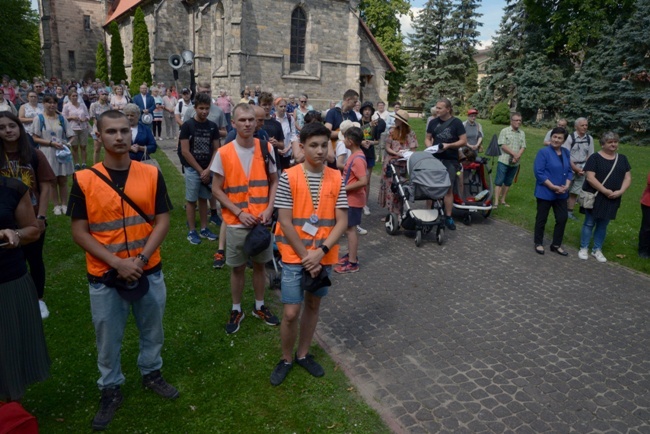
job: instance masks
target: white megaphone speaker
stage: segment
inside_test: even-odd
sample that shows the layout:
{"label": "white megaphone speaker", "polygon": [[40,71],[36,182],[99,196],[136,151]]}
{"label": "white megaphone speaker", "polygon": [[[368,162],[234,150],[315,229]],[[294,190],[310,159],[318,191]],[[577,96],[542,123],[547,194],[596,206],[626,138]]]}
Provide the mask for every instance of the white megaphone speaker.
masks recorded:
{"label": "white megaphone speaker", "polygon": [[170,56],[169,55],[168,62],[170,65],[174,70],[178,70],[184,66],[183,58],[179,55],[178,54],[174,54]]}
{"label": "white megaphone speaker", "polygon": [[185,65],[190,66],[193,64],[194,54],[192,51],[188,50],[184,50],[181,54],[182,60],[184,61]]}

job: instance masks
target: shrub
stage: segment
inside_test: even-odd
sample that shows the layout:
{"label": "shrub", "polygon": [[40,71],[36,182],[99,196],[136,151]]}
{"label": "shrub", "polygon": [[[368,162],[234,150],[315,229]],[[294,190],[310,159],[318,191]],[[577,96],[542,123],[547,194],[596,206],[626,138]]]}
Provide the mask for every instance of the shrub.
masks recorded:
{"label": "shrub", "polygon": [[501,102],[495,106],[492,112],[490,119],[492,123],[496,124],[505,125],[509,125],[510,121],[510,110],[509,106],[507,102]]}

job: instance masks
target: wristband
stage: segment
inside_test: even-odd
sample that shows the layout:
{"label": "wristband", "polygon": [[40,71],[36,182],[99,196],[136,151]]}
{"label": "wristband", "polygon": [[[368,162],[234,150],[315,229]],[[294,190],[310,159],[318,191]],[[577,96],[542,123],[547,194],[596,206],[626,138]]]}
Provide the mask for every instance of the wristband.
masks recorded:
{"label": "wristband", "polygon": [[140,259],[145,265],[148,265],[149,259],[144,255],[140,253],[136,255],[136,258]]}
{"label": "wristband", "polygon": [[239,217],[243,211],[243,209],[239,211],[239,212],[236,216],[238,219]]}

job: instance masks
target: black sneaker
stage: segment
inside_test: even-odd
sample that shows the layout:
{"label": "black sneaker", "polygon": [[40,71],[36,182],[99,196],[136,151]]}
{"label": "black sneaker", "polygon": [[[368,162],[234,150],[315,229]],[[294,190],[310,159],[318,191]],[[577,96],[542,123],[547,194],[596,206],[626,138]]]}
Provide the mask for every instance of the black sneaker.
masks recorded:
{"label": "black sneaker", "polygon": [[220,269],[224,267],[225,263],[225,256],[223,251],[218,251],[214,254],[213,267],[213,268],[218,269]]}
{"label": "black sneaker", "polygon": [[232,310],[230,315],[230,319],[226,325],[226,333],[231,334],[236,333],[239,329],[240,323],[245,317],[244,313],[236,310]]}
{"label": "black sneaker", "polygon": [[284,360],[280,360],[280,361],[276,366],[273,371],[270,378],[270,382],[273,386],[277,386],[282,383],[293,366],[293,363],[289,363]]}
{"label": "black sneaker", "polygon": [[312,376],[316,377],[320,377],[324,376],[325,372],[321,365],[314,361],[314,355],[308,354],[303,358],[299,359],[296,354],[294,361],[299,365],[307,370]]}
{"label": "black sneaker", "polygon": [[115,413],[123,401],[123,395],[121,394],[120,387],[117,386],[112,388],[108,388],[101,390],[100,406],[92,422],[92,426],[93,430],[100,431],[105,430],[114,417]]}
{"label": "black sneaker", "polygon": [[448,229],[453,231],[456,230],[456,226],[454,221],[452,217],[446,217],[445,220],[445,225]]}
{"label": "black sneaker", "polygon": [[276,326],[280,324],[280,320],[263,304],[259,310],[254,307],[252,313],[256,317],[264,321],[267,325]]}
{"label": "black sneaker", "polygon": [[144,387],[151,390],[160,396],[167,399],[174,399],[178,398],[179,394],[178,390],[164,380],[160,372],[160,370],[156,370],[142,377],[142,383]]}

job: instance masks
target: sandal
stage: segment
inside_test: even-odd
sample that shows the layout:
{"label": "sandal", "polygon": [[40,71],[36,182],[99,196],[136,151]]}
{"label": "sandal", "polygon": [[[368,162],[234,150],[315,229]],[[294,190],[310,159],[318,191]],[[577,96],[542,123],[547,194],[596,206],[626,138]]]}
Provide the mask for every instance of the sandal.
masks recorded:
{"label": "sandal", "polygon": [[510,205],[505,202],[502,202],[502,204],[504,207],[508,207],[509,209]]}

